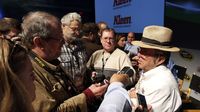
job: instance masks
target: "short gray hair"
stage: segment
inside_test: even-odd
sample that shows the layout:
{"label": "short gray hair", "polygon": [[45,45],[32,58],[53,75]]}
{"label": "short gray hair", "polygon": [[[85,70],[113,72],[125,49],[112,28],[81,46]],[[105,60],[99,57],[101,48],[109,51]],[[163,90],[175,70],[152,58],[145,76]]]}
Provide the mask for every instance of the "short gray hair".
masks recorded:
{"label": "short gray hair", "polygon": [[71,21],[76,20],[81,23],[81,18],[80,14],[79,14],[75,12],[70,12],[72,13],[69,13],[63,16],[61,20],[62,25],[63,24],[70,25]]}
{"label": "short gray hair", "polygon": [[53,15],[46,12],[38,11],[34,12],[30,12],[25,16],[23,17],[22,28],[22,38],[24,43],[27,47],[31,47],[33,44],[33,39],[35,36],[39,36],[43,39],[47,39],[54,31],[53,30],[53,25],[55,25],[60,26],[60,22],[58,18]]}

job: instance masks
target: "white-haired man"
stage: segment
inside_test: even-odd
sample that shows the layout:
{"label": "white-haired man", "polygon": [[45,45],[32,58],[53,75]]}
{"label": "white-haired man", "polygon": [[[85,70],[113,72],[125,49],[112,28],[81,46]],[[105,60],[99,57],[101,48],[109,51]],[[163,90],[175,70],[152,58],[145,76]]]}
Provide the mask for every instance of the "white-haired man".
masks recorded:
{"label": "white-haired man", "polygon": [[62,25],[62,28],[65,42],[63,46],[62,47],[61,55],[58,59],[61,61],[61,65],[64,69],[67,74],[68,72],[68,74],[73,81],[74,81],[75,85],[80,91],[84,89],[87,83],[88,82],[84,82],[84,80],[86,68],[87,57],[86,50],[83,44],[79,37],[80,37],[81,18],[81,17],[78,13],[74,12],[71,12],[62,17],[61,21]]}

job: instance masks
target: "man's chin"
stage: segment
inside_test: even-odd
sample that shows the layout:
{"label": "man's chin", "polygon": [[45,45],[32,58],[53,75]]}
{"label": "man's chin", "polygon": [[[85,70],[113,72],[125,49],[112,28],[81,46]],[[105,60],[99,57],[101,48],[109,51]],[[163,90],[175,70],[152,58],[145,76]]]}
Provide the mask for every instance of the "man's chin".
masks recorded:
{"label": "man's chin", "polygon": [[105,51],[110,52],[111,52],[115,49],[105,49]]}

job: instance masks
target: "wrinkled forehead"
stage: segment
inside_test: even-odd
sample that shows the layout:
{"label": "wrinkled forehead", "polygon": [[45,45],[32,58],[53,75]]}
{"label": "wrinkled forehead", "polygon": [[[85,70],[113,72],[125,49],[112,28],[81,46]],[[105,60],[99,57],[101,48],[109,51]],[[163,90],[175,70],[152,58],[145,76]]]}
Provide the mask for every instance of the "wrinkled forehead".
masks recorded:
{"label": "wrinkled forehead", "polygon": [[109,30],[104,30],[102,33],[102,37],[109,37],[107,36],[114,38],[114,36],[115,36],[113,31]]}

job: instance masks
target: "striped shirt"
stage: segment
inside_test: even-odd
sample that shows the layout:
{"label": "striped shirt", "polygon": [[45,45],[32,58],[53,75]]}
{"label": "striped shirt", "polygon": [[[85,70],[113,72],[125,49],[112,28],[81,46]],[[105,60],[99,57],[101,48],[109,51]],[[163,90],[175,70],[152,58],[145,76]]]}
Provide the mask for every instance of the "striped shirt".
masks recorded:
{"label": "striped shirt", "polygon": [[62,47],[61,50],[61,54],[59,58],[57,58],[61,61],[61,65],[66,73],[68,74],[73,81],[75,81],[75,86],[77,81],[80,82],[79,78],[81,78],[81,80],[83,80],[84,74],[86,70],[87,57],[85,47],[83,45],[82,41],[79,39],[74,40],[71,44],[70,42],[70,44],[66,42],[65,43]]}

